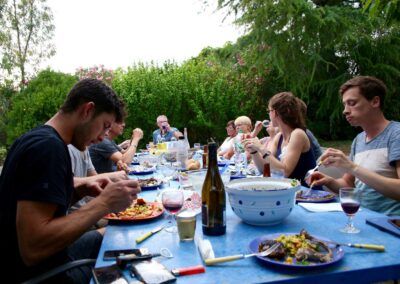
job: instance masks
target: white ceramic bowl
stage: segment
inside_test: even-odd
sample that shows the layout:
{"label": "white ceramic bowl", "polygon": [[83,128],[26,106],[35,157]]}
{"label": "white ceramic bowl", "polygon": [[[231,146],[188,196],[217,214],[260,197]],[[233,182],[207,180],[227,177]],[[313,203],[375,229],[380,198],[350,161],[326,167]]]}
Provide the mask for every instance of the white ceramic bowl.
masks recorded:
{"label": "white ceramic bowl", "polygon": [[281,178],[261,178],[248,178],[240,179],[229,182],[226,186],[226,190],[228,194],[230,204],[235,214],[245,222],[254,225],[274,225],[283,221],[291,212],[294,206],[296,193],[301,187],[300,182],[296,180]]}

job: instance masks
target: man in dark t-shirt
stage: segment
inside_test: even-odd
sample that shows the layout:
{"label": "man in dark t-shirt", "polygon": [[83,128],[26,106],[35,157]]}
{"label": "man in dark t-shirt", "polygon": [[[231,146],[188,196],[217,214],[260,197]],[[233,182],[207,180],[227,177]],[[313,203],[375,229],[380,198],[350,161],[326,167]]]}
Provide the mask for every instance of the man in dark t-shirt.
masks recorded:
{"label": "man in dark t-shirt", "polygon": [[[82,151],[92,143],[101,142],[114,120],[122,121],[124,113],[123,104],[112,90],[100,81],[92,79],[86,79],[79,82],[72,88],[60,110],[44,125],[36,128],[18,138],[9,150],[0,178],[0,226],[2,230],[2,239],[0,247],[4,261],[0,268],[1,274],[11,276],[11,283],[24,281],[69,261],[84,258],[96,258],[102,239],[102,230],[84,233],[107,213],[123,210],[130,205],[139,190],[137,182],[128,180],[119,181],[114,183],[104,177],[74,183],[67,144],[71,144]],[[54,277],[51,281],[81,283],[88,282],[90,278],[90,269],[72,269],[71,271],[58,275],[57,281]],[[67,216],[66,213],[71,203],[87,195],[98,197]]]}
{"label": "man in dark t-shirt", "polygon": [[131,140],[128,146],[125,150],[121,149],[114,141],[116,137],[122,134],[125,127],[125,123],[114,122],[111,127],[106,137],[100,143],[89,146],[89,151],[93,165],[98,173],[105,173],[113,171],[113,166],[117,164],[118,161],[121,161],[126,164],[130,165],[134,156],[136,152],[139,141],[143,138],[143,131],[139,128],[137,128],[132,131]]}

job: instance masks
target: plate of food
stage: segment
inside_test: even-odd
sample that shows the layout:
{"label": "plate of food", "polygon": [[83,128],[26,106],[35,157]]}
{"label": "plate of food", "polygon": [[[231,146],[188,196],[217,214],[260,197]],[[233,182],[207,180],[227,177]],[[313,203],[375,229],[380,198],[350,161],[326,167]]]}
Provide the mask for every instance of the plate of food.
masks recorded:
{"label": "plate of food", "polygon": [[145,175],[152,174],[154,171],[154,167],[145,167],[140,165],[138,166],[130,167],[129,170],[129,174],[132,175]]}
{"label": "plate of food", "polygon": [[326,191],[320,190],[311,190],[309,193],[307,188],[306,190],[301,190],[296,193],[296,200],[297,202],[316,203],[320,203],[329,202],[335,200],[336,196],[335,194]]}
{"label": "plate of food", "polygon": [[148,220],[156,218],[162,215],[164,211],[162,204],[158,202],[148,202],[143,199],[139,198],[134,201],[130,207],[123,211],[118,213],[113,213],[107,214],[104,218],[109,220],[118,221],[137,221]]}
{"label": "plate of food", "polygon": [[155,178],[151,177],[152,178],[144,179],[138,179],[139,185],[141,186],[141,190],[154,190],[158,188],[161,184],[161,182]]}
{"label": "plate of food", "polygon": [[280,246],[273,252],[266,257],[258,256],[256,257],[262,262],[284,267],[297,268],[310,268],[323,267],[334,264],[341,260],[344,256],[344,251],[341,246],[331,244],[329,239],[322,237],[311,235],[306,230],[301,230],[300,233],[278,233],[267,235],[257,238],[250,242],[249,246],[251,253],[256,253],[264,251],[276,243],[280,243]]}

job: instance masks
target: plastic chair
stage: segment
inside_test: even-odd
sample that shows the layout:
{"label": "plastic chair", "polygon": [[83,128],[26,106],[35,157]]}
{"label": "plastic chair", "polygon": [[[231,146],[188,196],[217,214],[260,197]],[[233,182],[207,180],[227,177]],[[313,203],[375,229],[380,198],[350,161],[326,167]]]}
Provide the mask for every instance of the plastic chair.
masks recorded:
{"label": "plastic chair", "polygon": [[40,283],[58,274],[74,268],[77,267],[82,266],[89,265],[93,267],[96,262],[96,259],[82,259],[78,260],[75,260],[59,266],[44,273],[22,283],[23,284],[35,284]]}

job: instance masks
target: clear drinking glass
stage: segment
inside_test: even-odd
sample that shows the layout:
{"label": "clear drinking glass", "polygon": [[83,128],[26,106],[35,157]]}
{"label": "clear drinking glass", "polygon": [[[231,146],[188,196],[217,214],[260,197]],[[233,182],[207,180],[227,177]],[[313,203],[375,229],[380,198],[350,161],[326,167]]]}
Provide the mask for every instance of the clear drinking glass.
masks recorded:
{"label": "clear drinking glass", "polygon": [[362,191],[359,189],[350,187],[346,187],[340,189],[339,193],[341,206],[343,210],[348,217],[348,221],[347,225],[339,231],[346,233],[359,233],[360,231],[359,229],[355,228],[353,222],[353,218],[358,211],[360,207],[361,201],[361,195]]}
{"label": "clear drinking glass", "polygon": [[159,166],[159,171],[163,177],[163,182],[168,186],[166,187],[170,187],[170,180],[173,179],[174,176],[176,172],[176,168],[171,165],[166,164],[164,165]]}
{"label": "clear drinking glass", "polygon": [[165,229],[168,232],[174,233],[177,232],[177,229],[175,220],[174,215],[179,212],[183,205],[184,201],[184,195],[182,190],[176,189],[167,189],[169,190],[164,190],[162,193],[162,203],[165,209],[169,214],[168,217],[170,220],[171,226]]}
{"label": "clear drinking glass", "polygon": [[236,175],[241,175],[243,170],[247,167],[247,160],[246,153],[242,153],[238,152],[234,154],[234,160],[236,172]]}

